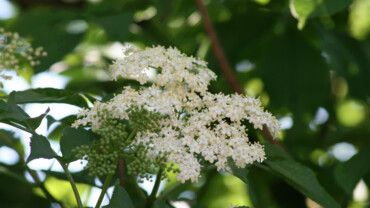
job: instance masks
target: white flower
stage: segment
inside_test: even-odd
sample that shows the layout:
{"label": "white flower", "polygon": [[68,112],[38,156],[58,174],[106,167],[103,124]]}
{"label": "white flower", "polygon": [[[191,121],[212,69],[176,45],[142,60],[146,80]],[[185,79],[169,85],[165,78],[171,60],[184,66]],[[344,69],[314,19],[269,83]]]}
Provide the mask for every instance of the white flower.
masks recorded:
{"label": "white flower", "polygon": [[[115,80],[120,77],[136,80],[142,84],[150,82],[158,86],[172,88],[185,87],[192,91],[205,92],[210,81],[216,79],[216,75],[208,68],[206,62],[197,59],[192,57],[189,57],[179,51],[175,48],[166,48],[159,46],[142,50],[132,47],[126,46],[124,59],[118,60],[112,65],[110,70],[112,78]],[[150,72],[152,68],[157,73],[153,76]]]}
{"label": "white flower", "polygon": [[[147,157],[152,159],[164,152],[166,162],[176,164],[179,171],[177,178],[183,182],[187,180],[195,181],[199,178],[201,169],[201,161],[206,161],[216,166],[218,170],[230,170],[228,160],[232,159],[237,167],[242,168],[254,162],[262,162],[265,158],[263,146],[258,143],[250,143],[245,124],[247,122],[253,125],[255,129],[262,129],[265,124],[275,136],[279,129],[278,121],[269,113],[264,111],[259,100],[254,98],[237,95],[214,94],[207,92],[209,82],[215,78],[215,74],[206,67],[206,63],[191,57],[187,57],[176,49],[172,48],[155,47],[142,50],[132,48],[123,61],[118,61],[110,68],[114,80],[121,75],[123,78],[134,79],[142,83],[152,83],[151,87],[145,87],[138,89],[127,87],[120,93],[107,102],[96,102],[93,108],[81,112],[75,125],[90,125],[93,131],[101,128],[101,121],[107,113],[114,118],[125,120],[129,120],[129,110],[136,107],[158,113],[164,117],[159,122],[160,130],[156,132],[148,131],[138,132],[132,145],[147,144]],[[149,66],[158,69],[158,74],[152,78],[143,73]]]}

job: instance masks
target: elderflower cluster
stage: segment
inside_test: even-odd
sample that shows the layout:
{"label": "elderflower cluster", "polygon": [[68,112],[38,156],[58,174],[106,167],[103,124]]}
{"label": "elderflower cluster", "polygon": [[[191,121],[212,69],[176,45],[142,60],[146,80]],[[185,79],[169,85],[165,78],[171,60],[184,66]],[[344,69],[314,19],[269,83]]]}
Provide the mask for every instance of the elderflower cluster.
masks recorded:
{"label": "elderflower cluster", "polygon": [[[262,162],[265,158],[265,154],[262,144],[249,141],[247,124],[251,124],[256,129],[261,129],[266,125],[274,136],[279,132],[279,125],[276,119],[268,112],[264,111],[259,100],[254,98],[235,94],[231,95],[213,94],[207,91],[210,81],[215,79],[216,75],[207,67],[206,63],[195,58],[186,56],[174,48],[153,47],[142,50],[135,48],[128,48],[125,52],[125,59],[116,61],[111,68],[111,74],[113,79],[123,78],[135,80],[150,86],[137,89],[125,87],[122,92],[106,102],[96,102],[92,108],[81,111],[78,120],[73,124],[77,126],[90,126],[93,132],[98,132],[108,127],[105,121],[107,116],[122,122],[127,121],[130,134],[135,136],[122,138],[126,142],[119,150],[125,158],[125,152],[141,148],[140,158],[147,162],[137,164],[135,174],[143,174],[150,169],[145,167],[152,161],[158,168],[177,172],[177,179],[182,182],[189,180],[193,182],[198,180],[203,166],[208,163],[216,166],[219,171],[230,169],[228,161],[232,160],[236,166],[242,168],[254,162]],[[137,126],[132,115],[133,110],[139,113],[138,109],[150,115]],[[153,69],[155,74],[147,73]]]}
{"label": "elderflower cluster", "polygon": [[46,56],[48,54],[40,47],[34,49],[29,42],[19,36],[19,34],[6,31],[2,28],[0,28],[0,77],[7,79],[12,78],[4,73],[4,70],[14,70],[18,71],[23,65],[27,65],[34,66],[39,64],[38,58]]}
{"label": "elderflower cluster", "polygon": [[111,67],[111,77],[115,80],[121,77],[138,81],[143,84],[150,82],[158,86],[164,87],[170,90],[173,90],[180,86],[186,88],[190,91],[206,91],[210,81],[216,79],[216,75],[212,71],[207,68],[207,63],[193,57],[188,57],[175,48],[154,47],[141,50],[131,45],[126,45],[124,52],[125,58],[122,60],[117,60]]}

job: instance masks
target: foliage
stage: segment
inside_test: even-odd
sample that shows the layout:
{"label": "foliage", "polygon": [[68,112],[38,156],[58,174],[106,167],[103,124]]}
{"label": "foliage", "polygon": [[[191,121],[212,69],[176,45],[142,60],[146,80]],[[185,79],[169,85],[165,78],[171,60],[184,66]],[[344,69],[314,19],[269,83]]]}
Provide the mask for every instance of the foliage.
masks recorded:
{"label": "foliage", "polygon": [[[206,60],[219,78],[211,83],[209,88],[212,93],[231,94],[233,90],[228,84],[217,58],[212,51],[212,43],[203,25],[203,19],[194,1],[127,0],[73,1],[11,1],[17,11],[12,18],[0,20],[0,27],[16,32],[34,47],[42,46],[48,54],[38,65],[28,63],[27,57],[20,57],[17,76],[34,86],[36,77],[44,73],[55,74],[69,79],[62,89],[49,81],[47,87],[23,89],[9,89],[6,84],[14,81],[2,81],[5,87],[0,89],[0,153],[6,150],[13,151],[19,158],[13,163],[8,163],[0,157],[0,207],[51,207],[58,203],[65,207],[94,206],[98,199],[88,200],[77,196],[89,196],[93,187],[98,187],[104,190],[115,187],[110,202],[103,202],[102,207],[175,207],[180,203],[185,203],[192,207],[314,207],[318,204],[323,207],[367,207],[369,203],[370,169],[369,160],[370,138],[370,26],[367,0],[276,0],[252,0],[204,1],[226,56],[238,81],[247,95],[259,97],[265,107],[277,117],[283,127],[274,145],[269,142],[263,132],[249,127],[248,137],[264,145],[267,159],[262,163],[255,163],[239,169],[230,161],[231,170],[218,173],[215,167],[205,161],[201,179],[195,183],[180,183],[176,181],[176,173],[168,173],[167,180],[159,184],[160,180],[153,181],[148,193],[142,189],[127,166],[138,167],[142,158],[129,152],[121,155],[115,151],[127,146],[130,141],[125,140],[132,131],[131,126],[135,126],[142,131],[152,127],[151,116],[141,109],[132,112],[132,123],[110,118],[106,119],[116,128],[93,131],[89,128],[70,128],[77,116],[68,114],[67,107],[84,108],[91,107],[96,100],[106,103],[128,86],[139,90],[139,83],[128,79],[109,80],[109,64],[121,54],[114,51],[124,46],[119,42],[129,42],[141,46],[162,45],[166,47],[175,46],[185,53]],[[100,162],[86,166],[100,173],[97,178],[90,175],[88,170],[72,171],[68,170],[81,155],[95,156]],[[33,164],[41,159],[57,162],[65,172],[53,169],[32,170]],[[108,166],[100,153],[102,146],[116,155]],[[36,115],[28,109],[33,106],[51,106],[48,110]],[[3,39],[0,35],[0,68],[5,65],[11,70],[10,64],[3,62]],[[53,117],[53,105],[61,105],[62,118]],[[120,159],[126,157],[138,158],[132,165]],[[58,182],[68,182],[71,186],[64,190],[58,186]],[[64,191],[76,197],[71,199],[63,195]],[[163,175],[159,174],[151,179],[163,179]],[[147,169],[152,175],[157,169]],[[362,198],[358,193],[362,186]]]}

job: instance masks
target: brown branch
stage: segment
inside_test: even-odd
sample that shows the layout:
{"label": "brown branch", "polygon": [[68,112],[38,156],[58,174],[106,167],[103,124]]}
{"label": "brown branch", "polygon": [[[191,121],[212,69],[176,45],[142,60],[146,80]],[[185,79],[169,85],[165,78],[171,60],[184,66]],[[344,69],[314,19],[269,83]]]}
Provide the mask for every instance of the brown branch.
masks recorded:
{"label": "brown branch", "polygon": [[122,158],[121,157],[118,161],[117,167],[118,169],[118,174],[119,182],[120,186],[124,188],[125,186],[125,170],[124,159]]}
{"label": "brown branch", "polygon": [[[211,42],[212,50],[218,61],[221,69],[227,81],[230,86],[236,93],[243,94],[244,92],[241,86],[231,68],[222,48],[216,32],[210,19],[207,9],[202,0],[195,0],[198,9],[202,17],[204,27]],[[262,131],[262,133],[265,139],[272,143],[277,145],[283,148],[283,145],[273,138],[271,133],[265,125]]]}
{"label": "brown branch", "polygon": [[219,40],[216,32],[215,31],[209,16],[206,6],[204,5],[202,0],[195,0],[196,3],[203,20],[203,24],[206,30],[211,43],[212,50],[218,61],[220,65],[220,67],[228,83],[232,89],[236,92],[240,94],[244,94],[242,88],[239,83],[231,68],[227,59],[226,58]]}

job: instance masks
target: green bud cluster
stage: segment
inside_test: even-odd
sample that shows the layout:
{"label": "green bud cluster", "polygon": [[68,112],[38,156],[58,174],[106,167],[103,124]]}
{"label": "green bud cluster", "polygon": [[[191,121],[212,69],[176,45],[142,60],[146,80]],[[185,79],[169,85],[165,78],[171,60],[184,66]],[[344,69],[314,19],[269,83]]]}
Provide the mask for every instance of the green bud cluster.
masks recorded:
{"label": "green bud cluster", "polygon": [[155,132],[160,130],[159,125],[159,121],[164,117],[158,113],[154,112],[148,111],[144,109],[136,107],[136,108],[131,109],[129,113],[130,127],[138,132],[142,132],[147,131]]}
{"label": "green bud cluster", "polygon": [[108,111],[100,112],[98,115],[101,120],[101,127],[93,131],[101,137],[98,140],[94,141],[92,145],[83,145],[78,147],[73,150],[77,157],[85,159],[88,161],[87,168],[90,174],[96,176],[103,176],[109,174],[114,174],[117,166],[117,162],[119,158],[124,158],[127,167],[128,175],[137,176],[142,179],[150,179],[151,175],[152,174],[157,172],[159,168],[166,169],[166,162],[164,154],[151,158],[148,157],[148,151],[150,147],[150,144],[136,144],[133,142],[137,133],[147,131],[159,131],[159,122],[162,117],[160,114],[154,112],[150,112],[141,108],[134,108],[129,111],[129,120],[121,120],[113,118]]}
{"label": "green bud cluster", "polygon": [[132,142],[128,140],[128,129],[127,122],[122,121],[115,119],[109,118],[111,119],[105,119],[101,128],[94,132],[101,136],[99,140],[94,141],[91,146],[81,146],[76,148],[75,150],[78,157],[86,159],[88,161],[87,168],[91,175],[102,176],[109,174],[114,174],[116,167],[118,159],[123,156],[122,150]]}

